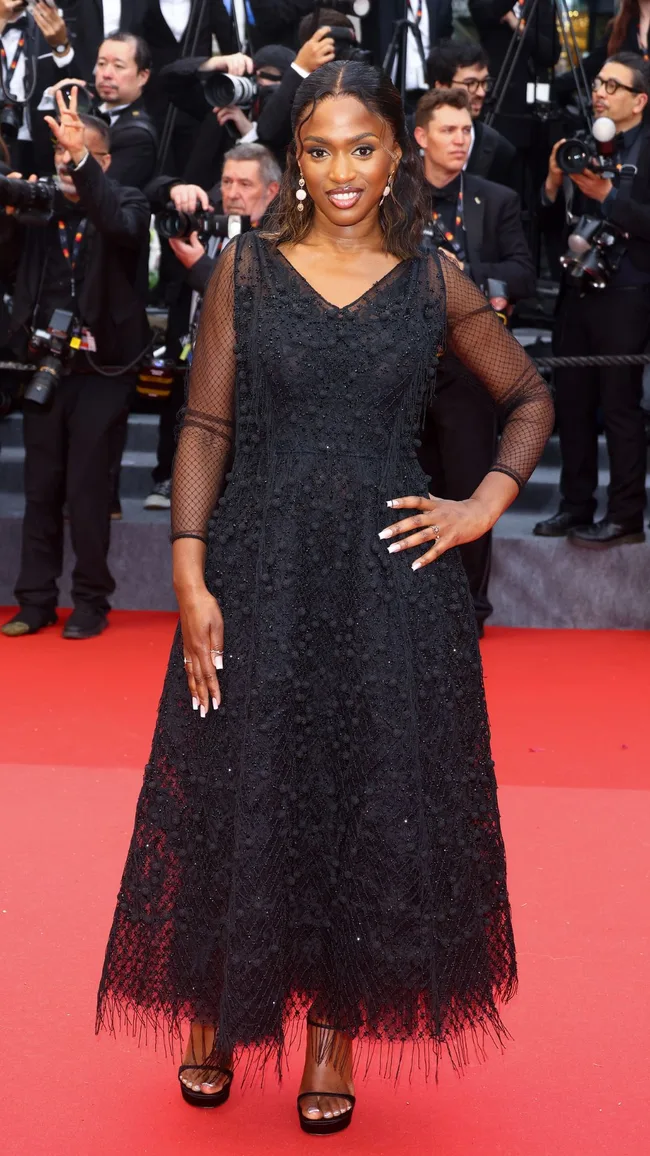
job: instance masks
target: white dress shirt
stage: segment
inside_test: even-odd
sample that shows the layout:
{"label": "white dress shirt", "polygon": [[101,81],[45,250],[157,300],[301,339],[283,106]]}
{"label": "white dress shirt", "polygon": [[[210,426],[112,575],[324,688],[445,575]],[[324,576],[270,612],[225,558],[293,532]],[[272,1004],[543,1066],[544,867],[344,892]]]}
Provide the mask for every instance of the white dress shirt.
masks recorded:
{"label": "white dress shirt", "polygon": [[191,0],[159,0],[160,8],[164,19],[174,36],[179,44],[183,38],[189,22],[191,10]]}
{"label": "white dress shirt", "polygon": [[[21,52],[15,71],[10,71],[11,65],[16,55],[21,37],[21,30],[15,27],[11,23],[6,25],[5,29],[0,38],[6,54],[6,64],[4,68],[4,77],[5,87],[18,103],[22,103],[25,99],[26,94],[26,60],[25,51]],[[17,135],[18,140],[28,141],[32,139],[31,134],[30,111],[29,107],[25,106],[23,112],[23,119]],[[75,53],[71,47],[68,52],[62,56],[52,53],[52,57],[57,67],[61,68],[71,62]]]}
{"label": "white dress shirt", "polygon": [[102,0],[103,4],[103,24],[104,38],[107,39],[112,35],[119,30],[122,16],[122,0]]}

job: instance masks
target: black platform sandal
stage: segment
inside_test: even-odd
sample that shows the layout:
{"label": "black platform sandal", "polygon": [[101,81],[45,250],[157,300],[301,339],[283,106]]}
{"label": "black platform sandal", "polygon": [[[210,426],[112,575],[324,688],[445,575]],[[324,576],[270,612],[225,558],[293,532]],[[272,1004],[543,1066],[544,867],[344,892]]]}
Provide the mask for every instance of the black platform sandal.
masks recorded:
{"label": "black platform sandal", "polygon": [[[297,1098],[297,1106],[300,1124],[303,1131],[313,1135],[328,1135],[338,1133],[350,1125],[356,1100],[355,1095],[339,1092],[324,1092],[307,1092],[300,1094]],[[338,1116],[334,1116],[330,1119],[310,1120],[302,1111],[300,1106],[302,1100],[309,1097],[327,1096],[343,1098],[350,1102],[352,1108]]]}
{"label": "black platform sandal", "polygon": [[[202,1107],[216,1107],[225,1103],[229,1096],[234,1074],[232,1070],[208,1064],[193,1063],[180,1065],[178,1074],[182,1096],[191,1106]],[[224,1074],[228,1076],[228,1081],[220,1091],[214,1093],[196,1092],[181,1081],[181,1076],[184,1071],[190,1069],[198,1070],[211,1073]]]}
{"label": "black platform sandal", "polygon": [[[305,1132],[312,1135],[329,1135],[337,1133],[349,1127],[352,1119],[356,1098],[353,1094],[342,1092],[308,1091],[297,1095],[297,1107],[301,1129]],[[301,1102],[307,1098],[325,1096],[342,1098],[348,1101],[351,1106],[349,1110],[342,1114],[329,1119],[311,1120],[301,1111]],[[307,1023],[309,1027],[317,1028],[329,1032],[333,1032],[346,1036],[343,1030],[332,1025],[322,1023],[308,1018]]]}

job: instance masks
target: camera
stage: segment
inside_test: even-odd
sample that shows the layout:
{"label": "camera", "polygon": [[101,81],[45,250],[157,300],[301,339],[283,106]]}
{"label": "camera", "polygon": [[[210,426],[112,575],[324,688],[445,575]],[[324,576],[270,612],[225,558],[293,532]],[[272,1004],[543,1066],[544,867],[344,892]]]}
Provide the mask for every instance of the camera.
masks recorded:
{"label": "camera", "polygon": [[360,48],[353,29],[343,26],[332,26],[328,35],[335,43],[335,60],[348,60],[368,64],[372,63],[372,54],[368,51]]}
{"label": "camera", "polygon": [[556,162],[561,171],[567,175],[578,174],[589,168],[604,178],[612,179],[616,173],[614,161],[616,129],[614,121],[607,117],[599,117],[593,123],[591,132],[586,131],[578,132],[575,137],[565,140],[556,152]]}
{"label": "camera", "polygon": [[40,223],[47,223],[51,218],[56,192],[56,187],[52,181],[44,179],[34,182],[0,176],[0,206],[15,208],[18,219],[24,221],[34,221]]}
{"label": "camera", "polygon": [[37,367],[24,392],[24,402],[44,407],[49,403],[58,384],[70,350],[70,337],[74,330],[75,324],[74,314],[66,310],[56,309],[53,313],[47,330],[35,330],[30,341],[28,355],[31,361],[37,361]]}
{"label": "camera", "polygon": [[9,102],[4,102],[0,107],[0,131],[5,138],[11,141],[15,141],[23,121],[23,116],[21,108]]}
{"label": "camera", "polygon": [[598,218],[584,215],[578,219],[568,240],[568,251],[560,259],[561,264],[568,272],[570,277],[581,282],[583,286],[598,289],[605,288],[610,278],[617,270],[625,251],[628,234],[612,223]]}
{"label": "camera", "polygon": [[258,84],[256,78],[249,76],[234,76],[227,73],[211,72],[199,75],[203,88],[206,101],[210,108],[222,108],[234,105],[243,108],[250,108],[256,100],[258,93]]}
{"label": "camera", "polygon": [[195,231],[201,238],[218,237],[231,239],[241,233],[249,232],[251,225],[251,217],[235,215],[228,216],[205,211],[190,213],[180,212],[170,205],[166,210],[156,216],[156,224],[161,237],[167,240],[188,238]]}

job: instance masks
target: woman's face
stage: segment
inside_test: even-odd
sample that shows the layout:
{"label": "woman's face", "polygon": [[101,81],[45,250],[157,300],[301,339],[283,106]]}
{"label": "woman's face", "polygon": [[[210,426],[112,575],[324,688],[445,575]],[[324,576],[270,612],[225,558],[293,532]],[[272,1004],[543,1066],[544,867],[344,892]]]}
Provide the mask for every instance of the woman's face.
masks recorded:
{"label": "woman's face", "polygon": [[390,126],[353,96],[342,96],[323,99],[300,130],[298,145],[298,159],[307,190],[317,209],[334,225],[348,227],[357,224],[376,210],[389,177],[396,169],[402,152],[394,139]]}

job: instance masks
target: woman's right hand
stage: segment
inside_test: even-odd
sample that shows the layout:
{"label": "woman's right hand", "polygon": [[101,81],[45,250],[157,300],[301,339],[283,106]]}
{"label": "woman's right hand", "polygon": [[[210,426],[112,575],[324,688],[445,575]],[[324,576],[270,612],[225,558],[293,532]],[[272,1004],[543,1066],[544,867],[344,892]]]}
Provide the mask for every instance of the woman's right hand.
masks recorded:
{"label": "woman's right hand", "polygon": [[221,703],[221,693],[216,671],[223,669],[224,631],[223,617],[218,603],[205,587],[198,591],[185,594],[177,594],[179,603],[185,668],[194,710],[200,710],[201,717],[205,719],[211,703],[215,711]]}

